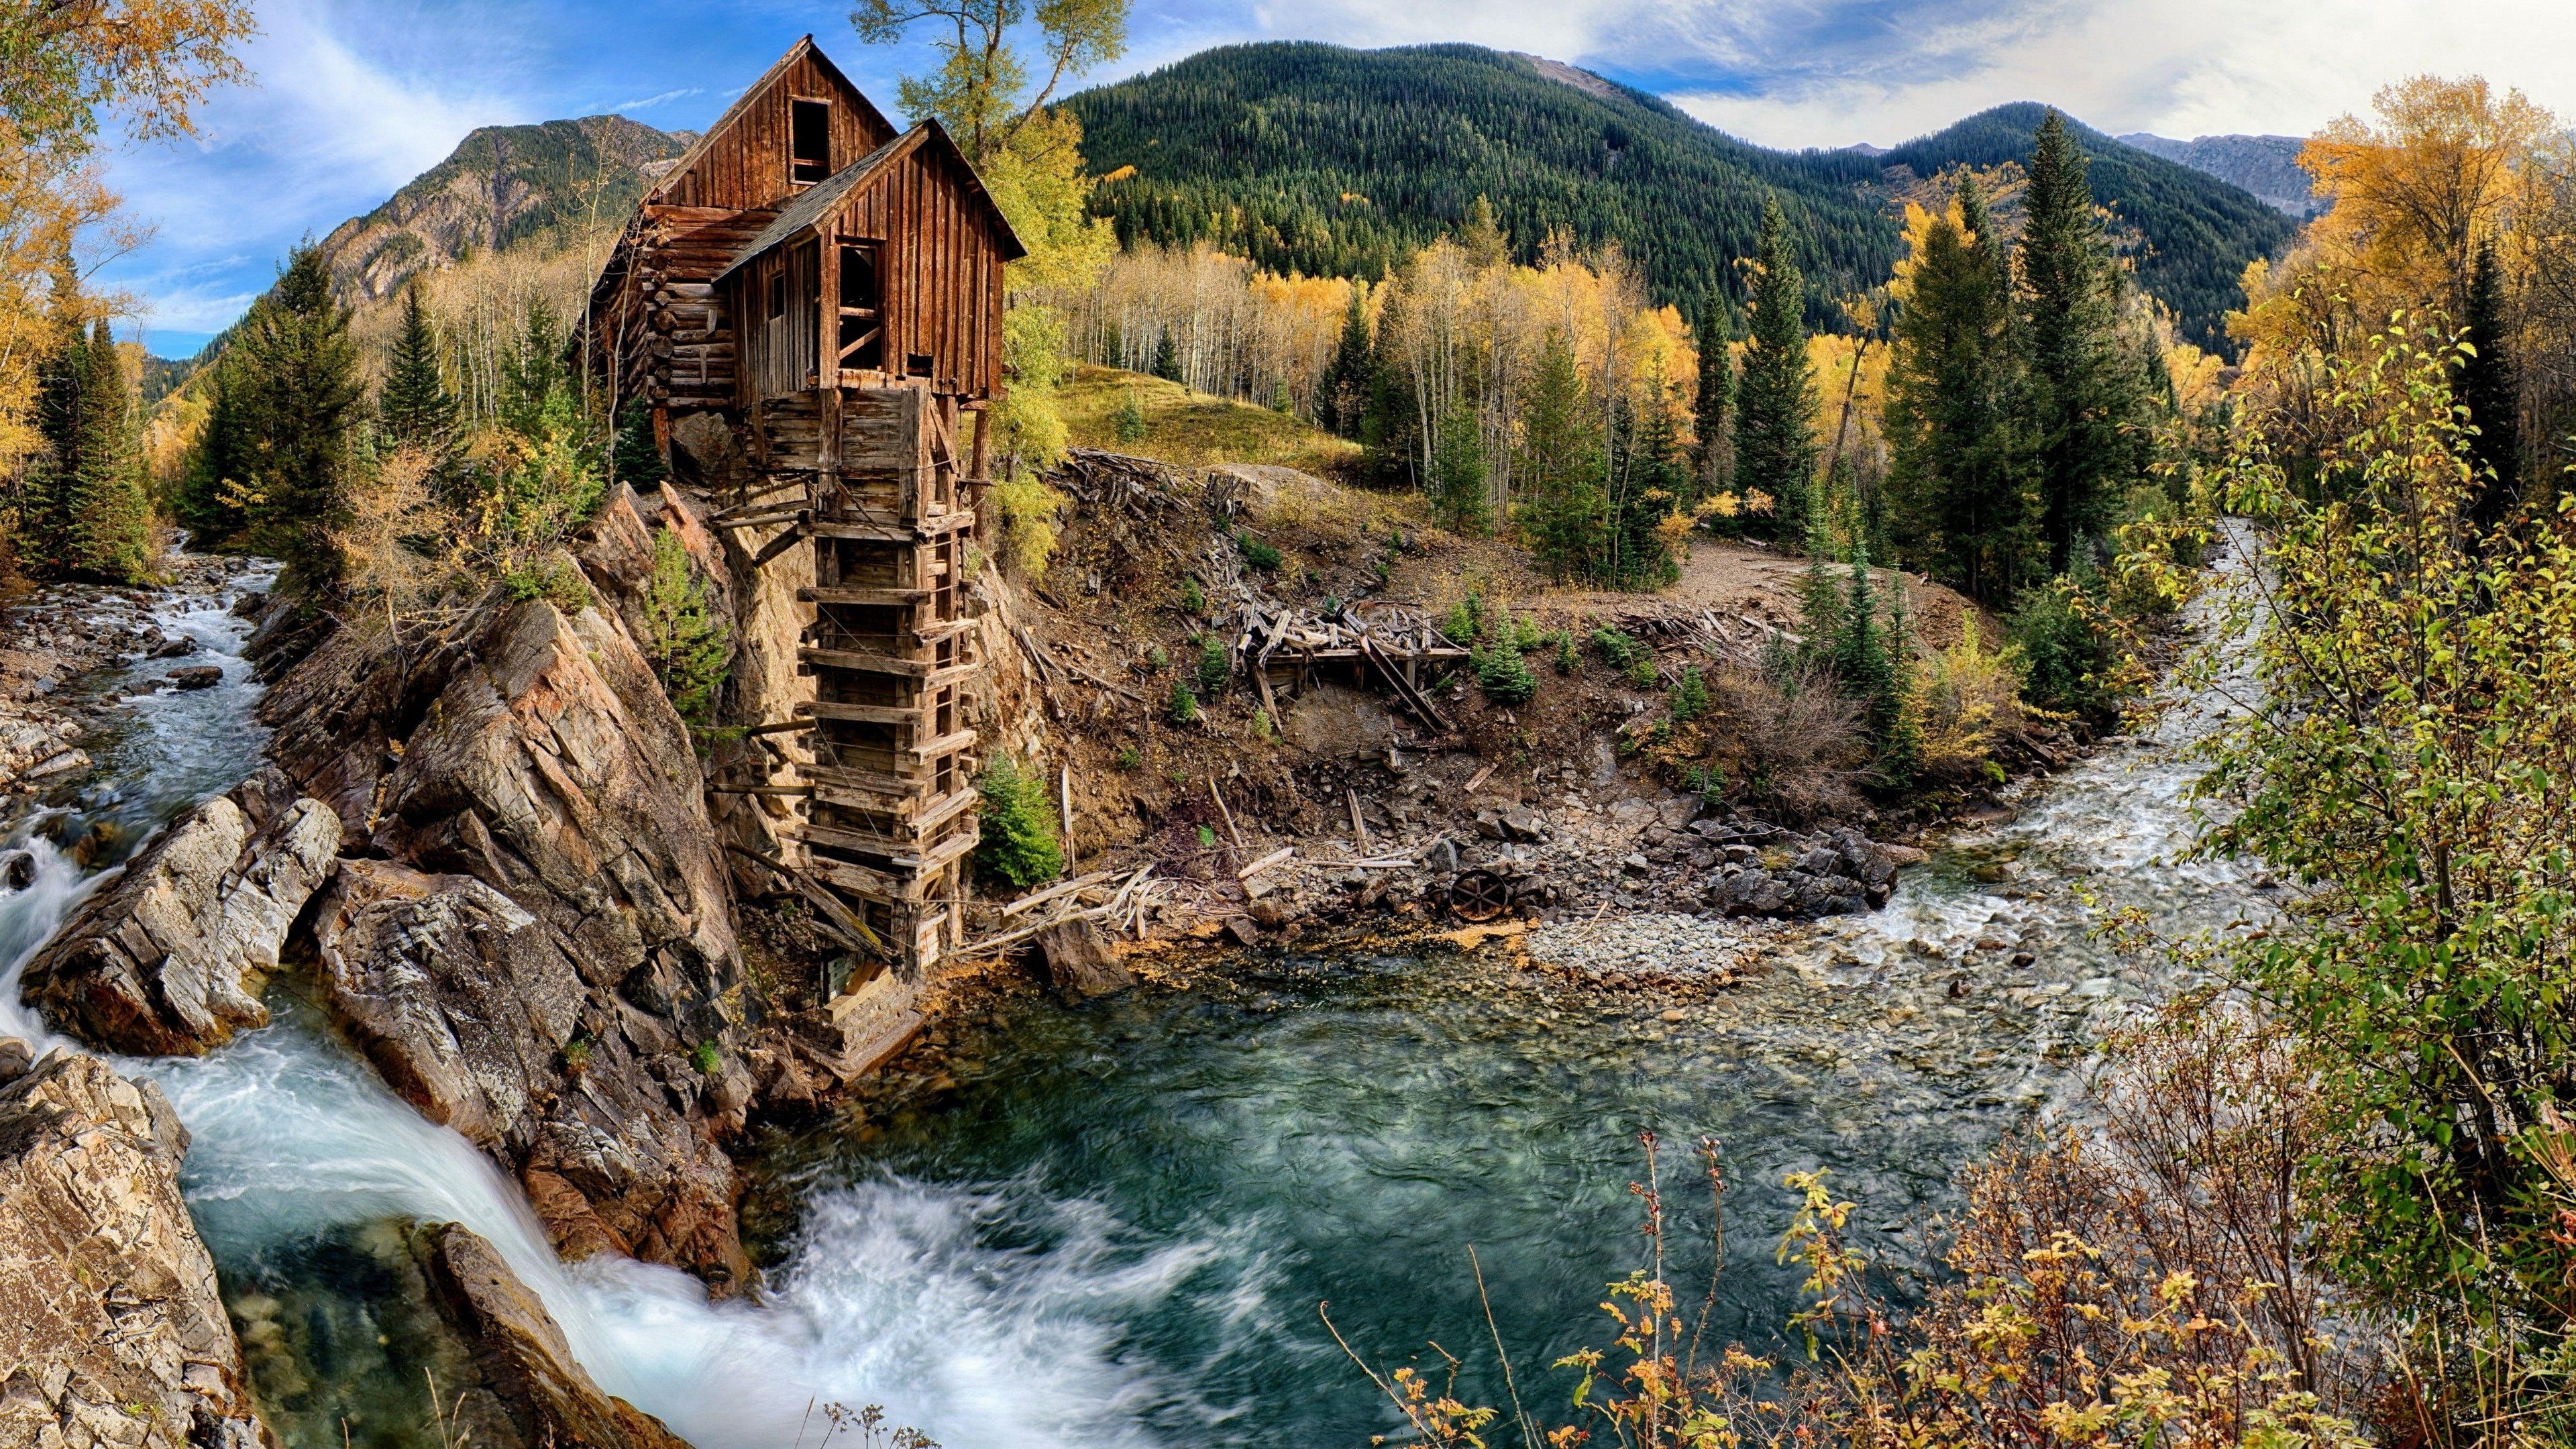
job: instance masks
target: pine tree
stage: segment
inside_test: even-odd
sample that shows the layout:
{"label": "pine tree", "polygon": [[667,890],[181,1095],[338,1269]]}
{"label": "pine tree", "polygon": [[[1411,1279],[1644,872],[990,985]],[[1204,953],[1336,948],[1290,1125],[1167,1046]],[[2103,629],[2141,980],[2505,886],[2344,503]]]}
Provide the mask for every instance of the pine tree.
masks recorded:
{"label": "pine tree", "polygon": [[391,446],[416,448],[442,461],[454,450],[458,406],[445,385],[435,332],[414,285],[405,289],[401,327],[387,364],[387,374],[379,396],[377,425],[380,438]]}
{"label": "pine tree", "polygon": [[1698,353],[1697,388],[1693,413],[1696,442],[1692,458],[1691,481],[1684,498],[1692,507],[1725,490],[1730,482],[1731,447],[1728,435],[1734,373],[1720,295],[1713,289],[1703,301],[1694,328],[1694,344]]}
{"label": "pine tree", "polygon": [[319,588],[337,581],[340,560],[329,535],[346,522],[352,435],[364,397],[355,346],[348,334],[348,315],[335,301],[317,250],[309,244],[295,250],[275,289],[252,307],[235,341],[245,446],[244,471],[250,474],[248,524],[253,543],[284,561],[288,587]]}
{"label": "pine tree", "polygon": [[69,250],[63,249],[51,269],[51,296],[42,352],[37,360],[34,424],[42,446],[28,462],[20,491],[18,528],[22,566],[41,576],[59,576],[71,569],[73,487],[90,433],[87,419],[89,367],[86,303]]}
{"label": "pine tree", "polygon": [[2461,362],[2455,394],[2478,432],[2469,441],[2469,456],[2479,473],[2471,503],[2472,518],[2481,530],[2491,530],[2509,516],[2519,498],[2519,377],[2504,319],[2502,291],[2491,240],[2481,243],[2475,255],[2465,307],[2464,339],[2473,353]]}
{"label": "pine tree", "polygon": [[1358,435],[1364,453],[1364,472],[1379,486],[1416,486],[1415,451],[1417,421],[1409,380],[1385,340],[1403,335],[1406,295],[1399,287],[1388,298],[1377,323],[1365,373],[1365,397]]}
{"label": "pine tree", "polygon": [[1521,531],[1538,565],[1560,583],[1590,576],[1606,550],[1601,448],[1571,346],[1562,331],[1550,330],[1543,339],[1537,364],[1521,406],[1521,451],[1516,470]]}
{"label": "pine tree", "polygon": [[1610,581],[1628,588],[1654,588],[1670,581],[1675,573],[1670,551],[1660,528],[1690,484],[1691,470],[1683,452],[1672,410],[1664,405],[1651,406],[1641,421],[1630,422],[1627,415],[1634,411],[1623,396],[1613,408],[1621,421],[1617,431],[1629,441],[1628,464],[1611,499],[1607,525],[1612,554],[1607,572]]}
{"label": "pine tree", "polygon": [[1797,523],[1806,516],[1816,452],[1813,431],[1818,404],[1809,366],[1803,320],[1804,282],[1789,253],[1785,220],[1776,197],[1766,198],[1749,303],[1754,318],[1737,391],[1734,435],[1736,483],[1749,499],[1758,492],[1771,500],[1772,535],[1784,541],[1794,536]]}
{"label": "pine tree", "polygon": [[2040,519],[2052,574],[2071,569],[2079,544],[2105,527],[2119,485],[2135,479],[2142,392],[2118,333],[2119,276],[2096,217],[2083,157],[2062,117],[2051,111],[2037,132],[2026,202],[2026,224],[2019,252],[2023,302],[2019,342],[2028,361]]}
{"label": "pine tree", "polygon": [[1176,341],[1172,331],[1167,328],[1160,335],[1152,365],[1152,375],[1160,379],[1176,383],[1183,381]]}
{"label": "pine tree", "polygon": [[1972,177],[1961,179],[1958,217],[1934,217],[1911,267],[1890,361],[1886,415],[1892,453],[1890,488],[1895,497],[1890,529],[1907,554],[1944,581],[1989,604],[2007,604],[2031,570],[2035,528],[2009,398],[2012,371],[2010,291],[1979,190]]}
{"label": "pine tree", "polygon": [[655,436],[651,407],[640,398],[629,402],[620,413],[612,447],[611,466],[614,480],[639,488],[650,487],[667,477],[669,470]]}
{"label": "pine tree", "polygon": [[64,471],[68,506],[62,561],[68,573],[115,583],[134,583],[146,577],[151,561],[149,518],[134,392],[106,319],[99,319],[83,355],[81,435],[75,464]]}
{"label": "pine tree", "polygon": [[188,531],[190,546],[200,548],[229,547],[249,522],[240,501],[247,482],[245,420],[236,366],[228,352],[217,357],[201,374],[208,406],[206,417],[190,450],[171,505],[177,524]]}
{"label": "pine tree", "polygon": [[1458,532],[1481,533],[1490,525],[1486,468],[1476,411],[1462,399],[1441,417],[1432,460],[1431,496],[1444,521]]}
{"label": "pine tree", "polygon": [[1472,205],[1460,232],[1459,242],[1469,264],[1477,270],[1484,270],[1503,265],[1509,257],[1508,239],[1499,227],[1489,199],[1480,193]]}
{"label": "pine tree", "polygon": [[1337,347],[1319,388],[1319,420],[1326,429],[1346,438],[1357,438],[1364,412],[1372,357],[1372,343],[1363,289],[1354,284]]}

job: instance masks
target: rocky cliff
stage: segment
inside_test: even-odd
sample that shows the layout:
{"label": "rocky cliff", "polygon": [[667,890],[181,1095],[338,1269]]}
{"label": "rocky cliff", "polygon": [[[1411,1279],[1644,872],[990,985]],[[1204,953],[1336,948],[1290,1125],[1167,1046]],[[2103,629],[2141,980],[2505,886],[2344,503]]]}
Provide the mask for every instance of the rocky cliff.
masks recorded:
{"label": "rocky cliff", "polygon": [[2327,209],[2328,202],[2314,194],[2311,176],[2296,164],[2305,140],[2293,136],[2239,134],[2203,136],[2186,141],[2135,132],[2117,138],[2124,143],[2243,188],[2286,215],[2303,220]]}
{"label": "rocky cliff", "polygon": [[96,1058],[60,1051],[28,1071],[20,1048],[14,1066],[0,1065],[0,1123],[0,1398],[0,1443],[44,1449],[258,1449],[269,1442],[244,1391],[240,1349],[217,1292],[215,1270],[182,1201],[177,1173],[188,1135],[156,1087],[124,1079]]}
{"label": "rocky cliff", "polygon": [[418,271],[451,263],[474,251],[496,251],[551,227],[618,219],[629,212],[651,178],[678,158],[692,138],[688,133],[666,133],[619,115],[606,115],[528,125],[483,127],[470,133],[447,158],[403,187],[375,210],[335,227],[319,246],[344,302],[353,304],[390,295]]}
{"label": "rocky cliff", "polygon": [[741,1057],[748,1011],[729,888],[686,729],[615,613],[494,591],[438,635],[391,645],[378,633],[341,629],[285,674],[261,705],[280,769],[339,814],[348,855],[313,920],[323,997],[397,1089],[432,1119],[459,1128],[511,1168],[567,1256],[612,1250],[688,1268],[722,1289],[748,1272],[734,1228],[734,1171],[715,1139],[739,1125],[751,1088]]}

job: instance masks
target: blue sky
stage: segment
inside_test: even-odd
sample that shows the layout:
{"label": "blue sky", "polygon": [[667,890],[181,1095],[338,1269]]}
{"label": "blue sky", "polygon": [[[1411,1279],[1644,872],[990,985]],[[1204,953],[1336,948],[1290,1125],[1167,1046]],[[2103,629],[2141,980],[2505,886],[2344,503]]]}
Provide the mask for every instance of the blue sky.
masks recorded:
{"label": "blue sky", "polygon": [[[1163,64],[1217,43],[1310,38],[1364,46],[1462,40],[1563,58],[1668,97],[1700,118],[1755,141],[1784,146],[1893,143],[2002,101],[2043,99],[2103,129],[2186,136],[2229,131],[2305,132],[2341,111],[2365,109],[2375,87],[2410,71],[2478,72],[2576,115],[2576,7],[2563,0],[2327,0],[2251,6],[2236,0],[1135,0],[1129,56],[1093,81]],[[890,112],[896,74],[925,63],[918,50],[859,46],[837,0],[256,0],[261,33],[247,53],[257,82],[211,100],[198,139],[115,150],[105,168],[154,239],[101,268],[101,279],[138,299],[134,325],[159,354],[186,355],[241,312],[294,241],[365,211],[445,155],[473,127],[618,111],[666,129],[701,127],[797,36],[809,32]]]}

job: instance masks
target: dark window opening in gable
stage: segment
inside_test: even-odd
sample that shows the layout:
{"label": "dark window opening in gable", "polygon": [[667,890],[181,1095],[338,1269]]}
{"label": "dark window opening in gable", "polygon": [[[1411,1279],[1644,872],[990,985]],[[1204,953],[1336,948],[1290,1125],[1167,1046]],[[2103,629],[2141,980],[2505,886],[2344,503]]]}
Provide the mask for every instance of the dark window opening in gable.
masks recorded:
{"label": "dark window opening in gable", "polygon": [[821,100],[791,99],[790,134],[791,181],[800,184],[821,181],[830,174],[830,102]]}
{"label": "dark window opening in gable", "polygon": [[838,366],[850,369],[882,369],[884,356],[884,321],[877,248],[874,244],[844,243],[840,245],[839,278]]}

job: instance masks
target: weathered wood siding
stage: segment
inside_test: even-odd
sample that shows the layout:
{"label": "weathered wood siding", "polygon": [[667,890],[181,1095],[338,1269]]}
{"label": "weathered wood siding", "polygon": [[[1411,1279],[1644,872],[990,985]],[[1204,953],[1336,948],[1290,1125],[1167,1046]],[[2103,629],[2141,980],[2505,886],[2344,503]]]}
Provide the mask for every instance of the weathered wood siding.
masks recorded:
{"label": "weathered wood siding", "polygon": [[736,209],[777,206],[802,188],[790,182],[790,102],[798,97],[832,101],[830,154],[823,174],[829,175],[865,156],[898,134],[875,107],[808,43],[802,42],[748,91],[645,199],[649,204]]}
{"label": "weathered wood siding", "polygon": [[[853,193],[840,211],[839,234],[879,243],[886,335],[884,358],[889,375],[928,378],[934,390],[980,400],[995,396],[1001,382],[1004,250],[1002,237],[966,168],[946,148],[926,144],[915,147]],[[927,370],[915,366],[919,357],[931,359]]]}

